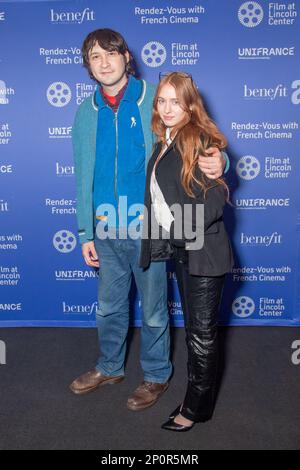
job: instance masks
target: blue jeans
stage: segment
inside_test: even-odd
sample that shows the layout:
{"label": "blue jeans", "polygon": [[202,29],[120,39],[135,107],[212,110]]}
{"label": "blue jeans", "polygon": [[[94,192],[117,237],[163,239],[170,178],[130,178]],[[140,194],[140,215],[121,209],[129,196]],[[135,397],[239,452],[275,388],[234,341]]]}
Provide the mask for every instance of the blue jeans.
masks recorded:
{"label": "blue jeans", "polygon": [[152,263],[148,269],[144,270],[139,267],[139,261],[141,240],[123,239],[110,239],[100,240],[96,237],[95,246],[100,262],[98,296],[98,308],[96,316],[100,349],[100,356],[96,368],[99,371],[108,376],[118,376],[124,374],[124,363],[126,348],[126,342],[129,324],[129,293],[133,274],[141,300],[143,317],[142,317],[140,362],[144,373],[144,379],[151,382],[166,383],[172,373],[172,366],[169,358],[170,354],[169,320],[167,306],[167,280],[165,263]]}

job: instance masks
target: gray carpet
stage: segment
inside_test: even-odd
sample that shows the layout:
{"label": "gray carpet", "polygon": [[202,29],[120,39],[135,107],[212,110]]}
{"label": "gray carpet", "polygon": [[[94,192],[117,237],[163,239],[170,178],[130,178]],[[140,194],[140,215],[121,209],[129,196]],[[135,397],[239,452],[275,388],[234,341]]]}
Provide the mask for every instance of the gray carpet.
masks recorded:
{"label": "gray carpet", "polygon": [[97,338],[95,329],[41,329],[37,328],[19,329],[0,329],[0,340],[5,341],[7,349],[7,365],[0,365],[0,449],[91,449],[100,450],[133,449],[160,450],[243,449],[300,449],[300,366],[293,365],[291,359],[291,343],[300,337],[300,328],[221,328],[222,347],[221,352],[223,366],[218,399],[213,421],[203,424],[199,424],[186,434],[171,433],[160,429],[160,425],[183,398],[185,388],[186,358],[183,329],[172,330],[175,371],[171,384],[167,392],[155,406],[142,412],[131,412],[126,409],[126,399],[142,379],[139,363],[139,330],[131,329],[125,381],[117,385],[104,387],[99,390],[84,396],[75,396],[68,389],[69,383],[78,375],[93,367],[97,354]]}

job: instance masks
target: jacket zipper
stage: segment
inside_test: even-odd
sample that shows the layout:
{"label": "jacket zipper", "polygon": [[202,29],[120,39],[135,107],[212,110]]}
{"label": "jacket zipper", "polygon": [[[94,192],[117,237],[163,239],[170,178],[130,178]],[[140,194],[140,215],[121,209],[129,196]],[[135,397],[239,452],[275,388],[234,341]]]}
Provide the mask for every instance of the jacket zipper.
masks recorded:
{"label": "jacket zipper", "polygon": [[115,177],[114,188],[115,196],[119,209],[118,192],[118,149],[118,109],[115,113],[115,123],[116,141],[116,147],[115,166]]}

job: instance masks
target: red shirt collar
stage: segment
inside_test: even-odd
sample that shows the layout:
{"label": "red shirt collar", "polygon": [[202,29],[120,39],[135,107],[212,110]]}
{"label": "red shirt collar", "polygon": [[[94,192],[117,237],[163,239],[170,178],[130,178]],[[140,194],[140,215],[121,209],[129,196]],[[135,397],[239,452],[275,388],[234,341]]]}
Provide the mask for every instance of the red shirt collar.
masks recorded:
{"label": "red shirt collar", "polygon": [[108,95],[104,90],[102,86],[100,86],[100,92],[102,96],[104,101],[114,110],[117,110],[122,99],[125,93],[128,84],[128,80],[126,83],[121,89],[118,93],[117,95],[113,96]]}

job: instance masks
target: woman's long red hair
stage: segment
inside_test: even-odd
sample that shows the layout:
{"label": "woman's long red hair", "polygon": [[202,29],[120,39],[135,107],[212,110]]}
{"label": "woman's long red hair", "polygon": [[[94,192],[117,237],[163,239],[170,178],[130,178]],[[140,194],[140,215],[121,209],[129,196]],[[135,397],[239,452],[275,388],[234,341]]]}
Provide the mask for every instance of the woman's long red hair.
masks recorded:
{"label": "woman's long red hair", "polygon": [[[205,194],[212,182],[201,171],[201,178],[196,179],[195,172],[198,165],[198,159],[199,155],[206,155],[206,150],[210,147],[216,147],[221,150],[225,148],[227,144],[227,139],[219,130],[216,125],[209,117],[204,107],[202,99],[197,88],[192,79],[189,75],[178,72],[173,72],[162,78],[157,88],[154,100],[154,109],[152,119],[152,130],[156,135],[159,142],[165,142],[166,127],[160,117],[157,108],[158,100],[163,86],[169,84],[175,88],[177,99],[181,107],[186,113],[186,117],[177,126],[172,129],[171,137],[176,135],[176,146],[180,153],[183,161],[182,175],[182,184],[186,192],[189,196],[194,197],[192,187],[195,183],[201,186]],[[228,187],[223,179],[220,178],[214,181],[223,186],[228,191]]]}

